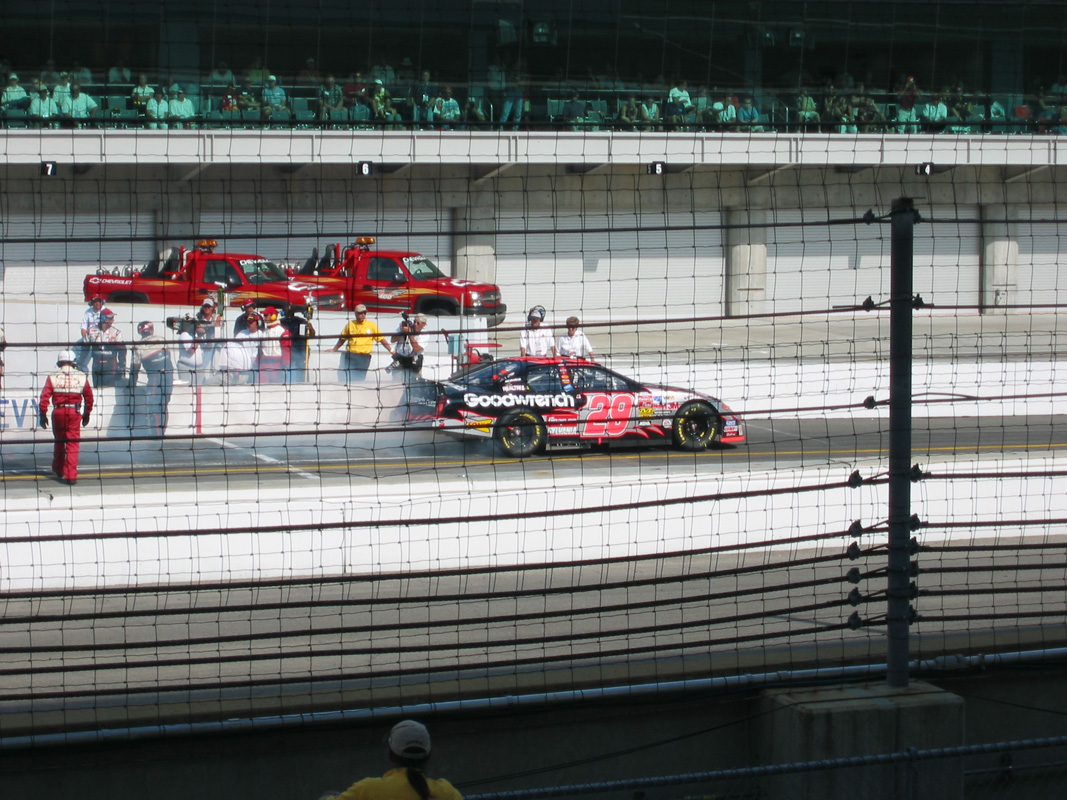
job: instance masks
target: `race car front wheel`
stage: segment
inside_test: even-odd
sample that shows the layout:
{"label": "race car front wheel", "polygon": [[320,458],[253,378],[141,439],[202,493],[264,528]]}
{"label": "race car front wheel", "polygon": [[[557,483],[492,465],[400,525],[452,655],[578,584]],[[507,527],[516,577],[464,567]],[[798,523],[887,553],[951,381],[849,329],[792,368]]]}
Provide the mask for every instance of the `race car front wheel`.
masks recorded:
{"label": "race car front wheel", "polygon": [[526,457],[543,449],[547,439],[547,433],[544,421],[536,412],[526,409],[517,409],[504,414],[498,422],[497,433],[500,448],[504,455],[511,457]]}
{"label": "race car front wheel", "polygon": [[686,404],[679,410],[674,419],[674,443],[679,449],[694,451],[706,448],[715,440],[719,429],[719,420],[718,416],[712,407],[706,403],[700,402],[692,402]]}

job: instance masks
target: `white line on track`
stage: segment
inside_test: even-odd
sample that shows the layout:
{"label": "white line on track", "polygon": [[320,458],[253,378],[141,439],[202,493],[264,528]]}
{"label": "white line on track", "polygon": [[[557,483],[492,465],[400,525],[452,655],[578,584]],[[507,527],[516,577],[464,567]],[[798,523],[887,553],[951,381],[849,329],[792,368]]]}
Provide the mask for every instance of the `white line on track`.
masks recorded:
{"label": "white line on track", "polygon": [[221,439],[209,437],[209,441],[215,442],[221,446],[226,448],[250,452],[257,459],[268,464],[285,466],[288,470],[294,474],[311,480],[320,481],[319,475],[307,472],[298,468],[290,467],[283,461],[261,454],[250,448],[243,447]]}

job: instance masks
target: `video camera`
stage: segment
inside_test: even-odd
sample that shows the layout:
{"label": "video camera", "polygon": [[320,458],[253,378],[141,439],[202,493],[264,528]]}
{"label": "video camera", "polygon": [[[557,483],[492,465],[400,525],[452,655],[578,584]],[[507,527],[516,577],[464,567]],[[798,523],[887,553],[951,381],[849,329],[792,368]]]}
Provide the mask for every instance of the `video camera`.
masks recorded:
{"label": "video camera", "polygon": [[180,317],[176,316],[166,317],[166,323],[167,327],[179,334],[184,333],[195,334],[196,323],[196,318],[189,314]]}
{"label": "video camera", "polygon": [[402,321],[400,325],[401,330],[405,333],[409,333],[412,329],[412,324],[408,314],[405,310],[401,312]]}

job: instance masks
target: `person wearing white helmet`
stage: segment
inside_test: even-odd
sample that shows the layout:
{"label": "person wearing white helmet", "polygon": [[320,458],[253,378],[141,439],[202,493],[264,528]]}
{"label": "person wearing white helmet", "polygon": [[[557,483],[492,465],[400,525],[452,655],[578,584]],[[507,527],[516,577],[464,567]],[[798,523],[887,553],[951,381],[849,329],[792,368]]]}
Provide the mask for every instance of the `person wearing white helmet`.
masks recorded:
{"label": "person wearing white helmet", "polygon": [[544,306],[535,306],[528,312],[528,325],[520,333],[520,356],[556,356],[555,342],[551,331],[541,326],[546,315]]}
{"label": "person wearing white helmet", "polygon": [[92,357],[92,380],[97,388],[123,385],[126,368],[126,349],[121,332],[114,324],[115,314],[107,307],[100,311],[100,325],[89,334],[88,339]]}
{"label": "person wearing white helmet", "polygon": [[264,320],[266,327],[262,335],[259,366],[261,383],[286,383],[291,361],[292,340],[289,331],[281,324],[278,311],[274,306],[268,306],[264,311]]}
{"label": "person wearing white helmet", "polygon": [[[144,426],[152,435],[162,436],[168,422],[168,408],[173,386],[172,367],[171,360],[163,337],[156,334],[154,323],[145,319],[136,327],[141,339],[133,347],[129,381],[134,400],[133,418],[139,419],[144,415]],[[146,385],[138,388],[138,378],[143,367],[146,377]]]}
{"label": "person wearing white helmet", "polygon": [[357,782],[344,791],[325,795],[340,800],[444,800],[462,800],[462,795],[445,779],[427,777],[424,768],[430,757],[431,743],[428,731],[421,723],[411,720],[404,720],[393,726],[387,741],[388,757],[394,768],[381,777],[368,777]]}
{"label": "person wearing white helmet", "polygon": [[52,467],[60,482],[70,485],[76,484],[80,448],[81,428],[89,422],[94,402],[94,396],[88,376],[76,368],[76,357],[72,350],[63,350],[57,356],[57,370],[47,377],[38,405],[40,426],[47,429],[49,424],[48,413],[50,405],[54,407],[52,413],[52,429],[55,440]]}

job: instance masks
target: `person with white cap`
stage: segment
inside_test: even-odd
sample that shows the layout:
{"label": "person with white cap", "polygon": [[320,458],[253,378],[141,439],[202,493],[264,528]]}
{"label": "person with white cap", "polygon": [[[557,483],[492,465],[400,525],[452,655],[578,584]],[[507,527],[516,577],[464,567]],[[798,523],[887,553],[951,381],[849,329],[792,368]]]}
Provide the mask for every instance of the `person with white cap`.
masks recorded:
{"label": "person with white cap", "polygon": [[270,74],[267,79],[266,84],[261,93],[261,110],[263,116],[269,118],[275,111],[288,109],[288,100],[285,90],[278,83],[276,76]]}
{"label": "person with white cap", "polygon": [[[134,401],[133,417],[139,418],[143,413],[144,423],[140,426],[157,436],[163,436],[168,420],[168,408],[172,393],[173,381],[171,360],[163,337],[156,334],[154,323],[145,319],[136,327],[141,339],[133,347],[129,381]],[[138,388],[138,378],[143,368],[146,376],[146,385]]]}
{"label": "person with white cap", "polygon": [[557,345],[557,351],[560,356],[566,357],[585,358],[590,360],[594,358],[593,348],[588,338],[580,327],[580,322],[578,316],[569,316],[566,321],[567,331],[565,335],[560,336]]}
{"label": "person with white cap", "polygon": [[539,305],[531,308],[528,314],[528,324],[520,333],[520,356],[537,356],[541,357],[556,356],[556,348],[551,331],[541,326],[546,314],[544,307]]}
{"label": "person with white cap", "polygon": [[266,328],[263,332],[259,365],[261,383],[286,383],[291,363],[292,340],[290,332],[281,324],[278,311],[274,306],[268,306],[264,311]]}
{"label": "person with white cap", "polygon": [[69,349],[58,353],[57,362],[58,370],[50,374],[46,380],[38,405],[40,427],[48,429],[48,407],[53,404],[52,425],[55,442],[53,454],[52,469],[62,483],[72,485],[76,484],[82,425],[88,424],[95,399],[88,376],[75,367],[75,354]]}
{"label": "person with white cap", "polygon": [[367,307],[363,304],[359,304],[354,308],[356,319],[348,322],[331,351],[336,352],[345,344],[347,349],[342,353],[338,379],[344,383],[364,380],[371,363],[373,347],[376,342],[386,349],[392,355],[395,350],[386,340],[376,323],[367,319]]}
{"label": "person with white cap", "polygon": [[87,308],[83,315],[80,328],[81,342],[75,349],[78,369],[85,372],[88,366],[90,353],[88,345],[91,333],[99,327],[100,316],[104,303],[104,297],[95,294],[90,300]]}
{"label": "person with white cap", "polygon": [[388,756],[394,767],[381,778],[371,777],[360,780],[341,793],[325,796],[343,800],[443,800],[462,800],[462,795],[445,779],[427,777],[423,769],[430,757],[431,745],[429,733],[421,723],[411,720],[403,720],[393,727],[387,740]]}

